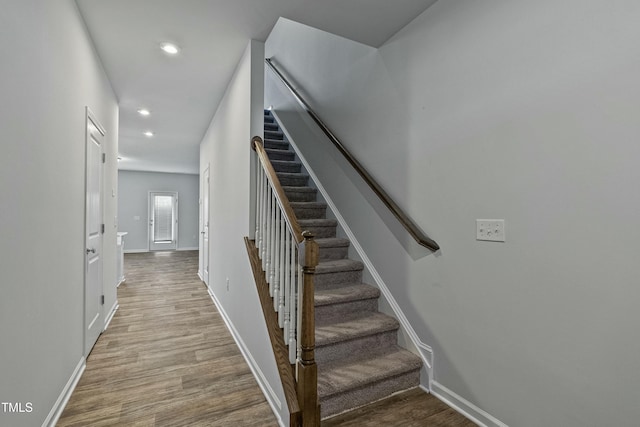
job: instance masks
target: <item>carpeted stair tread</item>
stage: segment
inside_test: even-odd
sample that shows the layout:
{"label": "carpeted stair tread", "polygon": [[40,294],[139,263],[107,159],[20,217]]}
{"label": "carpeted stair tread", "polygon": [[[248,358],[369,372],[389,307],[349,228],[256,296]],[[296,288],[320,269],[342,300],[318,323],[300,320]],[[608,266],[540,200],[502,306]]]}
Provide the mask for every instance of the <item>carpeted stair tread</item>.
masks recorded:
{"label": "carpeted stair tread", "polygon": [[264,133],[264,137],[268,139],[281,140],[285,139],[284,138],[284,134],[280,131],[275,131],[265,130]]}
{"label": "carpeted stair tread", "polygon": [[288,150],[289,146],[289,143],[285,141],[281,140],[274,140],[265,138],[264,141],[264,145],[265,149],[282,150]]}
{"label": "carpeted stair tread", "polygon": [[[321,400],[331,396],[351,389],[362,388],[374,383],[421,368],[421,359],[410,352],[399,347],[395,347],[383,353],[372,353],[363,358],[355,358],[348,360],[333,361],[318,365],[318,392]],[[407,384],[407,389],[420,384]]]}
{"label": "carpeted stair tread", "polygon": [[369,312],[364,315],[360,313],[353,317],[339,320],[329,319],[320,320],[316,325],[315,339],[317,348],[324,346],[341,342],[349,341],[386,332],[397,330],[399,327],[399,322],[394,318],[378,312]]}
{"label": "carpeted stair tread", "polygon": [[332,226],[336,226],[338,222],[334,219],[300,219],[302,220],[298,220],[298,222],[300,226],[303,230],[304,232],[305,227],[319,226],[323,226],[327,227]]}
{"label": "carpeted stair tread", "polygon": [[322,202],[290,202],[291,207],[294,208],[326,208],[327,204]]}
{"label": "carpeted stair tread", "polygon": [[315,240],[319,248],[324,248],[343,247],[347,247],[350,245],[350,241],[345,238],[320,238]]}
{"label": "carpeted stair tread", "polygon": [[283,189],[289,201],[315,201],[316,199],[317,189],[311,187],[303,186],[305,187],[291,186],[283,186]]}
{"label": "carpeted stair tread", "polygon": [[293,161],[281,160],[271,160],[272,165],[275,171],[277,172],[300,173],[301,167],[301,163]]}
{"label": "carpeted stair tread", "polygon": [[359,283],[342,286],[338,288],[321,290],[317,290],[315,293],[315,305],[316,307],[325,305],[338,304],[360,300],[377,298],[381,295],[379,289],[367,284]]}
{"label": "carpeted stair tread", "polygon": [[265,148],[265,151],[270,160],[286,160],[290,161],[294,160],[295,156],[295,153],[291,151],[284,150],[278,149],[273,149]]}
{"label": "carpeted stair tread", "polygon": [[316,275],[320,274],[324,274],[337,272],[352,271],[359,271],[363,270],[363,266],[362,262],[356,260],[348,259],[342,259],[338,260],[330,260],[319,262],[317,266],[315,271]]}

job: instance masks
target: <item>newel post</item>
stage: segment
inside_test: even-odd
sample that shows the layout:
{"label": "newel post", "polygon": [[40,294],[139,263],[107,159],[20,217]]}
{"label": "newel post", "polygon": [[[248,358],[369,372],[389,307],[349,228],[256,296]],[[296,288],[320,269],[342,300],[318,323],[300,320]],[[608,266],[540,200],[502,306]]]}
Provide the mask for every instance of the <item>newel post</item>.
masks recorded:
{"label": "newel post", "polygon": [[302,412],[302,427],[320,426],[320,409],[317,390],[317,367],[314,354],[315,346],[314,274],[318,261],[318,246],[314,239],[314,235],[310,231],[302,232],[304,239],[299,248],[299,257],[303,272],[303,280],[301,318],[301,353],[298,363],[298,388],[297,392]]}

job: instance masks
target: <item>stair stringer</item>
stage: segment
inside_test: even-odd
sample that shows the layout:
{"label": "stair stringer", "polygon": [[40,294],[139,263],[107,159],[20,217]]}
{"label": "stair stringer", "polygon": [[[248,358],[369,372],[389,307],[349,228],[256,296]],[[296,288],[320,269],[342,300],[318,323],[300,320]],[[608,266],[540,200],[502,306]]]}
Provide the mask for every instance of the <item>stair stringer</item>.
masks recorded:
{"label": "stair stringer", "polygon": [[310,184],[318,190],[319,194],[327,205],[327,214],[333,216],[338,223],[338,228],[350,242],[355,254],[364,265],[364,273],[368,275],[373,283],[381,292],[381,298],[384,303],[379,309],[380,312],[393,316],[397,319],[400,324],[398,335],[398,344],[420,357],[423,363],[420,385],[426,392],[431,392],[434,378],[434,350],[420,339],[386,284],[367,255],[335,204],[307,161],[301,153],[294,140],[275,111],[269,108],[289,143],[293,148],[297,159],[299,159],[310,179]]}

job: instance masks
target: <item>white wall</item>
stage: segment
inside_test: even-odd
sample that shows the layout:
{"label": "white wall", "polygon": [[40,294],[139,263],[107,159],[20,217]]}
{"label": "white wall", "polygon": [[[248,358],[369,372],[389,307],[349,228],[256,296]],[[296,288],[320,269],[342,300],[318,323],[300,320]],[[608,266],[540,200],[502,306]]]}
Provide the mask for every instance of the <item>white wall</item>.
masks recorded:
{"label": "white wall", "polygon": [[[637,41],[640,36],[640,5],[630,1],[507,2],[450,0],[438,2],[377,51],[288,21],[280,21],[266,43],[266,57],[274,56],[307,94],[319,113],[423,229],[443,247],[438,255],[409,251],[389,219],[381,215],[360,183],[332,151],[301,141],[317,158],[313,166],[423,341],[435,348],[435,381],[510,426],[633,426],[640,417],[640,369],[640,342],[635,338],[640,321],[637,258],[639,199],[637,195],[640,124]],[[506,218],[507,243],[476,242],[476,218]],[[304,134],[295,108],[276,85],[267,84],[266,105],[272,104],[298,133]]]}
{"label": "white wall", "polygon": [[242,342],[241,347],[246,351],[257,374],[278,415],[284,420],[288,419],[286,404],[258,297],[244,241],[244,236],[250,236],[255,225],[251,225],[250,178],[253,152],[250,147],[251,135],[262,135],[264,60],[264,44],[252,41],[247,47],[205,136],[201,144],[200,159],[200,172],[210,167],[210,226],[209,287],[231,324],[235,334]]}
{"label": "white wall", "polygon": [[149,251],[149,216],[148,212],[149,192],[156,191],[178,192],[178,250],[191,249],[198,249],[199,228],[198,224],[199,208],[199,175],[148,172],[120,170],[118,174],[119,185],[118,212],[119,231],[129,232],[125,237],[125,252],[132,252]]}
{"label": "white wall", "polygon": [[42,425],[83,356],[85,161],[85,106],[89,106],[106,129],[105,204],[104,270],[106,311],[115,304],[116,288],[115,230],[116,198],[111,196],[116,190],[116,170],[118,111],[116,99],[88,36],[74,1],[17,0],[3,2],[0,12],[0,136],[2,152],[0,156],[0,193],[2,200],[0,211],[0,402],[32,402],[33,412],[20,414],[7,414],[0,408],[0,425],[17,427]]}

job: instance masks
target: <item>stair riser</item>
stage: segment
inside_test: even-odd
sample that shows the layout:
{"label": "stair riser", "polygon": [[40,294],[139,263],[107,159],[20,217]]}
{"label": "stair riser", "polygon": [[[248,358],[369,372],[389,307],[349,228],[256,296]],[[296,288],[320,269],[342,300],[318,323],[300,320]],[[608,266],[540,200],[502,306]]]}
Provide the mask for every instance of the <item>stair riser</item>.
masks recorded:
{"label": "stair riser", "polygon": [[264,147],[268,149],[288,150],[289,146],[289,142],[278,141],[266,139],[264,141]]}
{"label": "stair riser", "polygon": [[279,181],[282,186],[298,186],[302,187],[307,185],[309,177],[304,175],[292,176],[283,176],[278,174]]}
{"label": "stair riser", "polygon": [[268,150],[267,153],[270,160],[280,160],[293,161],[295,157],[294,153],[292,152],[281,150]]}
{"label": "stair riser", "polygon": [[319,248],[319,260],[322,261],[332,260],[343,259],[347,258],[348,254],[348,247],[329,247],[325,248]]}
{"label": "stair riser", "polygon": [[404,374],[378,382],[369,387],[365,387],[349,391],[320,399],[321,409],[321,418],[326,418],[340,413],[346,410],[366,404],[370,402],[378,400],[397,392],[407,390],[419,386],[420,373],[419,368]]}
{"label": "stair riser", "polygon": [[285,193],[290,202],[311,202],[316,201],[316,192],[299,192],[291,190],[285,190]]}
{"label": "stair riser", "polygon": [[303,231],[309,231],[313,233],[316,238],[323,238],[336,237],[336,226],[304,226],[300,225]]}
{"label": "stair riser", "polygon": [[282,133],[282,132],[277,131],[273,131],[265,130],[264,133],[265,140],[266,139],[283,140],[284,136]]}
{"label": "stair riser", "polygon": [[358,283],[362,282],[362,270],[357,270],[353,271],[334,272],[321,274],[315,274],[314,278],[314,282],[317,289],[331,289],[339,286],[345,283]]}
{"label": "stair riser", "polygon": [[395,345],[397,341],[397,330],[391,331],[352,340],[324,346],[316,345],[315,354],[315,360],[319,363],[324,363],[344,358],[351,357],[356,354],[366,354],[384,347]]}
{"label": "stair riser", "polygon": [[326,212],[326,206],[324,207],[303,208],[297,207],[293,208],[295,214],[298,219],[324,219]]}
{"label": "stair riser", "polygon": [[276,172],[296,173],[300,173],[301,169],[301,165],[300,163],[290,162],[278,162],[274,163],[272,160],[272,164]]}
{"label": "stair riser", "polygon": [[318,324],[329,319],[337,319],[347,317],[355,312],[376,312],[378,309],[378,298],[369,298],[371,299],[366,299],[336,304],[323,305],[315,307],[315,319]]}
{"label": "stair riser", "polygon": [[279,131],[279,127],[276,123],[270,122],[266,122],[265,120],[264,126],[264,130],[267,131]]}

